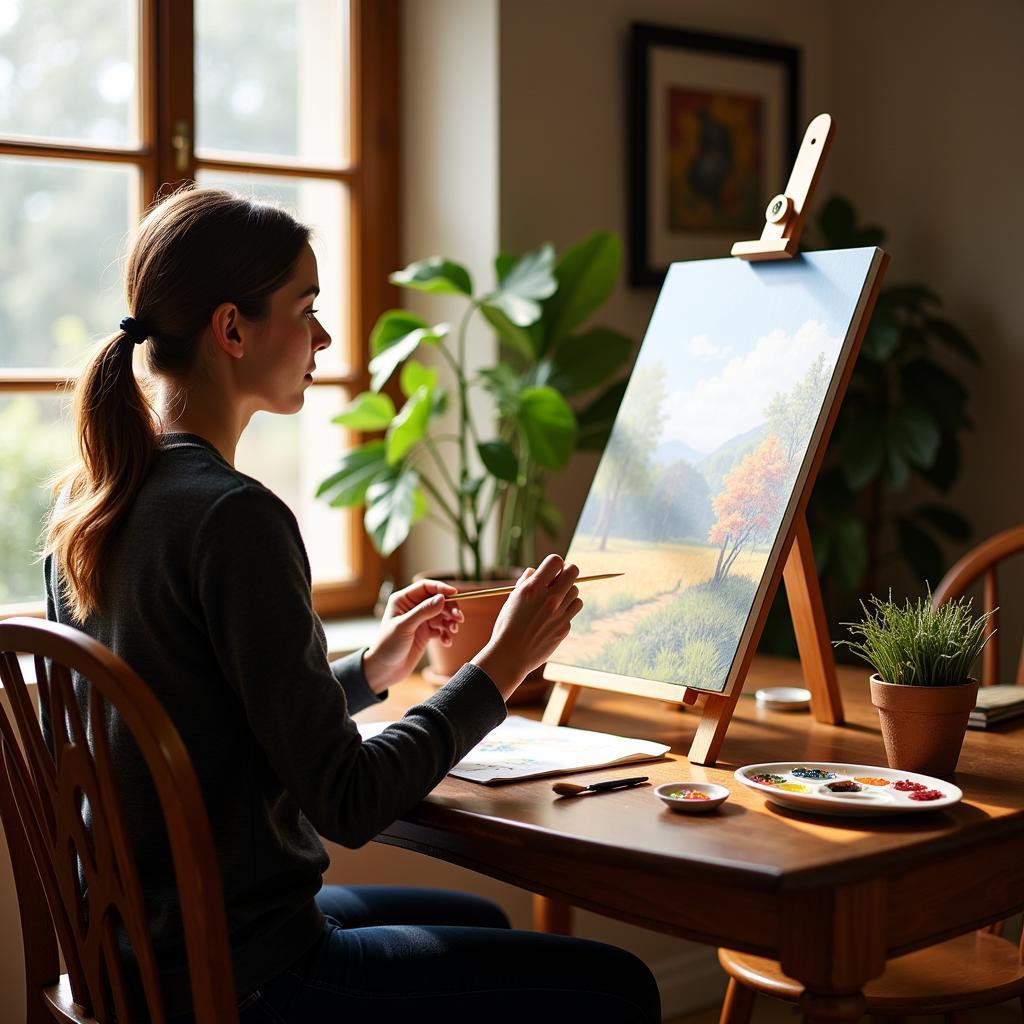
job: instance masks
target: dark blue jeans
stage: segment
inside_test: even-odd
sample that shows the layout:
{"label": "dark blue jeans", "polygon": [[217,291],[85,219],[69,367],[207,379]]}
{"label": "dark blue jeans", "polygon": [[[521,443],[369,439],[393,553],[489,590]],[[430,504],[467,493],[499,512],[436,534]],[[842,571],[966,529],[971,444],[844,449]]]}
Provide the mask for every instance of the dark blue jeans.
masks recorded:
{"label": "dark blue jeans", "polygon": [[321,939],[302,960],[240,1001],[241,1024],[382,1024],[438,1021],[531,1024],[583,1022],[590,1024],[654,1024],[661,1020],[659,992],[648,967],[633,955],[610,945],[581,939],[511,930],[503,912],[490,901],[465,894],[414,888],[328,886],[316,898],[327,919]]}

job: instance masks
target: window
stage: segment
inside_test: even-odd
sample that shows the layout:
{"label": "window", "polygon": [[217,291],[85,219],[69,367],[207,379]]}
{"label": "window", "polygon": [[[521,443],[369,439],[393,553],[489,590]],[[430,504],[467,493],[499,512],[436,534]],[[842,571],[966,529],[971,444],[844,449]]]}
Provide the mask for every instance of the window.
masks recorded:
{"label": "window", "polygon": [[366,338],[378,314],[394,301],[386,274],[397,266],[397,0],[108,0],[0,0],[0,378],[0,503],[5,521],[0,536],[0,614],[23,613],[41,608],[42,572],[34,558],[49,497],[44,481],[71,457],[73,441],[61,391],[96,339],[111,333],[124,313],[120,256],[135,224],[161,187],[194,180],[279,199],[313,227],[320,274],[322,320],[333,337],[301,413],[293,417],[265,416],[253,419],[238,450],[238,468],[263,480],[289,503],[299,519],[314,568],[314,599],[322,615],[369,609],[376,595],[383,566],[365,537],[358,514],[314,501],[315,486],[354,439],[329,422],[351,394],[366,387]]}

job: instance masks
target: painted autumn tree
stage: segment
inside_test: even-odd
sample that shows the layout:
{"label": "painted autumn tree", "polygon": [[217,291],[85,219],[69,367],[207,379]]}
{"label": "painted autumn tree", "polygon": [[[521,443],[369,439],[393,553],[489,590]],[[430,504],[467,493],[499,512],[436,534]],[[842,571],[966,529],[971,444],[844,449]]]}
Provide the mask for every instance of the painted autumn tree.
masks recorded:
{"label": "painted autumn tree", "polygon": [[712,507],[717,519],[709,534],[709,543],[721,545],[712,582],[716,585],[724,580],[742,549],[760,537],[767,536],[776,528],[780,520],[787,491],[788,464],[784,450],[775,435],[770,435],[725,476],[723,490],[713,499]]}

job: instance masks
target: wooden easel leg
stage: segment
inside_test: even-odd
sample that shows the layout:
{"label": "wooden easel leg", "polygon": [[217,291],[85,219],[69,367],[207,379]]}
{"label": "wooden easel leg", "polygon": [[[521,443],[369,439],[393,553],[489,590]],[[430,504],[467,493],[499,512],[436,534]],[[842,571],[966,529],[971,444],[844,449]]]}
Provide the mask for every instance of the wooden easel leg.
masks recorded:
{"label": "wooden easel leg", "polygon": [[795,521],[793,540],[784,570],[784,580],[804,678],[811,695],[811,710],[818,722],[840,725],[844,723],[844,712],[836,674],[834,658],[828,634],[828,629],[810,535],[805,517],[801,516]]}
{"label": "wooden easel leg", "polygon": [[560,726],[568,723],[574,709],[581,687],[577,685],[559,681],[554,684],[541,720],[545,724]]}
{"label": "wooden easel leg", "polygon": [[688,759],[691,763],[710,766],[715,764],[742,688],[738,686],[730,696],[720,697],[708,694],[703,705],[702,714],[688,754]]}
{"label": "wooden easel leg", "polygon": [[543,933],[566,935],[572,935],[572,906],[564,900],[534,895],[533,904],[534,930]]}

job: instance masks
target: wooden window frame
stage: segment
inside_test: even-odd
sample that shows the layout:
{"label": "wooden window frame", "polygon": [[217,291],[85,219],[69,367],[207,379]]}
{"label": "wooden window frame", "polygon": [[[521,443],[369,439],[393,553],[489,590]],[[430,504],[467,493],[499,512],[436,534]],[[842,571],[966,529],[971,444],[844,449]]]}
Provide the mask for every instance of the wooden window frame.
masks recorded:
{"label": "wooden window frame", "polygon": [[[396,289],[386,281],[399,259],[399,0],[349,0],[352,59],[349,69],[350,126],[347,163],[331,167],[289,158],[217,155],[197,158],[194,146],[194,4],[180,0],[139,0],[140,141],[137,146],[96,146],[0,135],[0,155],[122,163],[139,168],[141,181],[140,215],[161,189],[173,188],[194,179],[198,170],[212,170],[336,181],[348,189],[349,319],[340,329],[347,335],[348,371],[316,374],[313,386],[340,386],[359,391],[369,386],[367,338],[377,317],[396,302]],[[348,530],[353,575],[345,580],[314,582],[313,604],[322,617],[354,614],[372,609],[385,575],[397,576],[398,558],[381,559],[366,534],[356,510],[339,513],[339,528]],[[0,369],[0,394],[61,390],[74,382],[74,376],[60,369]],[[44,614],[40,602],[0,606],[0,618],[16,614]]]}

